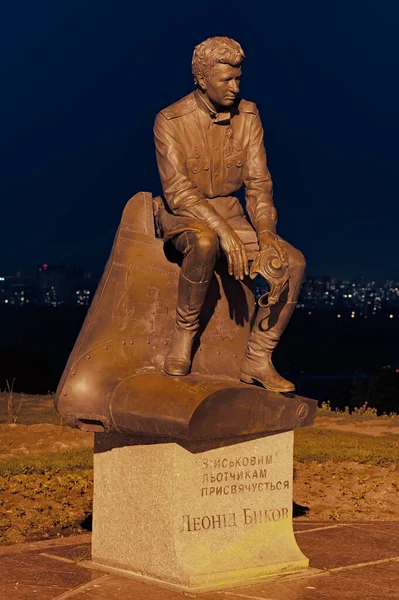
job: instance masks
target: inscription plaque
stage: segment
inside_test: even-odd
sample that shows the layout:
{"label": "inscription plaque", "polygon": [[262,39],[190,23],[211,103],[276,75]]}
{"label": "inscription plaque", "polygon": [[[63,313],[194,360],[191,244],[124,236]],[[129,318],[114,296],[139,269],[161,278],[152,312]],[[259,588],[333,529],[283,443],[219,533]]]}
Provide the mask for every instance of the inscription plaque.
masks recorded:
{"label": "inscription plaque", "polygon": [[[203,503],[195,502],[199,510],[196,514],[191,510],[181,516],[181,531],[186,532],[206,531],[211,533],[231,527],[241,528],[264,523],[271,523],[290,518],[291,513],[290,500],[284,497],[291,498],[290,472],[286,472],[278,450],[269,454],[262,454],[255,442],[253,454],[240,454],[229,448],[229,456],[224,456],[224,449],[206,453],[208,455],[194,458],[195,468],[190,477],[193,496],[204,499]],[[200,512],[200,508],[210,503],[214,506],[223,506],[226,501],[235,508],[233,512]],[[252,505],[254,496],[258,505]]]}

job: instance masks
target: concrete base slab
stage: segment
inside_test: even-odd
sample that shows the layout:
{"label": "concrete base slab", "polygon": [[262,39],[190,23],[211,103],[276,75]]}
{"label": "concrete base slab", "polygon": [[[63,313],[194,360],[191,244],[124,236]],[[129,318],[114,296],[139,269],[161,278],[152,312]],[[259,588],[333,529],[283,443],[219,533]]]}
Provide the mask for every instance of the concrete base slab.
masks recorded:
{"label": "concrete base slab", "polygon": [[276,574],[294,572],[308,567],[309,562],[297,546],[292,527],[293,431],[242,441],[162,442],[118,434],[96,434],[94,468],[94,494],[92,559],[97,568],[116,569],[122,573],[196,593],[255,583]]}
{"label": "concrete base slab", "polygon": [[109,567],[90,561],[81,561],[80,566],[100,572],[104,572],[112,575],[125,577],[154,586],[159,586],[164,588],[197,595],[206,593],[212,591],[220,591],[228,589],[233,589],[244,586],[258,585],[262,583],[279,583],[291,581],[297,579],[310,577],[329,573],[320,569],[306,567],[296,571],[289,571],[285,574],[280,571],[277,573],[265,573],[262,575],[255,575],[251,578],[247,570],[244,574],[244,579],[238,579],[234,580],[231,578],[225,582],[220,581],[218,585],[207,585],[195,587],[186,587],[157,579],[143,575],[138,575],[130,571]]}

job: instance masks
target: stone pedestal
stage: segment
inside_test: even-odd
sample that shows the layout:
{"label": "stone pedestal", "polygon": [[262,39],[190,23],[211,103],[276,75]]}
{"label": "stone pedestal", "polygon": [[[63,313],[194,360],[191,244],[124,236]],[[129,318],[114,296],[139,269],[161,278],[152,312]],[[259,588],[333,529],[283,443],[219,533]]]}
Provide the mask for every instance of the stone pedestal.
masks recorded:
{"label": "stone pedestal", "polygon": [[92,560],[96,565],[109,570],[118,569],[130,575],[144,578],[188,591],[199,592],[242,584],[256,583],[273,574],[292,572],[308,567],[308,560],[297,546],[292,527],[293,430],[250,439],[236,438],[208,441],[174,441],[119,434],[96,434],[94,468],[95,481],[94,494]]}

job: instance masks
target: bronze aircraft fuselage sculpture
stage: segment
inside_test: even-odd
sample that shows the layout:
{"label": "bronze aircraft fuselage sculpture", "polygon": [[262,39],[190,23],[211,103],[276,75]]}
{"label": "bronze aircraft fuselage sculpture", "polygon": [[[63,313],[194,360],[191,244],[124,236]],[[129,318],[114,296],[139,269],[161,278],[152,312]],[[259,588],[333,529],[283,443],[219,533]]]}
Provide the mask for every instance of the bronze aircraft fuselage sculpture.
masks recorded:
{"label": "bronze aircraft fuselage sculpture", "polygon": [[[295,386],[278,374],[272,363],[271,356],[294,311],[305,270],[305,260],[303,254],[276,234],[277,213],[273,201],[271,177],[267,166],[262,124],[256,105],[238,97],[243,63],[245,56],[241,46],[234,40],[224,37],[212,37],[195,47],[192,62],[192,69],[196,86],[195,91],[161,111],[156,118],[154,128],[157,161],[166,204],[158,209],[157,219],[163,239],[182,253],[182,265],[179,280],[174,337],[164,364],[165,373],[172,376],[184,376],[190,372],[193,339],[199,328],[200,314],[205,302],[216,259],[225,256],[228,264],[228,273],[237,280],[260,273],[271,285],[269,297],[261,300],[241,365],[241,380],[247,383],[256,382],[272,392],[292,392]],[[244,185],[249,223],[235,194]]]}

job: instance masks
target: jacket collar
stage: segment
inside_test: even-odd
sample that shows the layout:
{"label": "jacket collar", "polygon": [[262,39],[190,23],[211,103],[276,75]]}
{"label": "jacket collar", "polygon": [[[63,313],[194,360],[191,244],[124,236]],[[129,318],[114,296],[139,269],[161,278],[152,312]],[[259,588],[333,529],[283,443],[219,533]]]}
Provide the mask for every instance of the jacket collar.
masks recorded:
{"label": "jacket collar", "polygon": [[199,109],[201,110],[210,116],[211,119],[216,123],[224,124],[225,123],[230,123],[232,115],[236,112],[233,110],[217,112],[206,100],[203,95],[196,89],[194,93]]}

